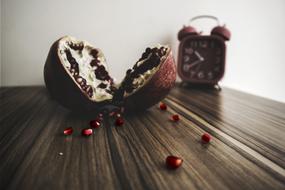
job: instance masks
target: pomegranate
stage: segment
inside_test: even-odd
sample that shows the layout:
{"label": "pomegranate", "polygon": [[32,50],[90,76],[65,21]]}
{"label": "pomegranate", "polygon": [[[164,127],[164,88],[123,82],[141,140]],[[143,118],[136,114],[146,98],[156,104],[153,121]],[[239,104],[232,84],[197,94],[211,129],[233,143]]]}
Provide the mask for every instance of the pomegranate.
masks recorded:
{"label": "pomegranate", "polygon": [[176,68],[170,47],[160,45],[151,48],[147,48],[140,58],[131,69],[127,70],[126,75],[122,82],[115,84],[109,73],[105,58],[101,50],[92,46],[87,41],[81,41],[69,36],[65,36],[56,41],[51,47],[44,68],[44,77],[46,86],[51,96],[62,105],[71,110],[76,111],[98,111],[106,105],[110,105],[124,107],[126,111],[141,110],[146,109],[163,99],[174,85],[176,77]]}

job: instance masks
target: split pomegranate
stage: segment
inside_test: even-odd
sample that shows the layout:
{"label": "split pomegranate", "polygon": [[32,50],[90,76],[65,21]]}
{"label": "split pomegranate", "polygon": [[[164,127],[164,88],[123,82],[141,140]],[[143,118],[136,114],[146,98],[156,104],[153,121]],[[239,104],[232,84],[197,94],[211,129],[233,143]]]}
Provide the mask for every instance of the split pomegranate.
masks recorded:
{"label": "split pomegranate", "polygon": [[106,60],[101,50],[92,46],[87,41],[81,41],[69,36],[65,36],[56,41],[50,49],[44,68],[44,77],[46,86],[51,96],[62,105],[69,109],[76,111],[96,111],[106,105],[112,105],[126,108],[126,111],[146,109],[163,99],[168,93],[173,86],[176,78],[176,68],[172,54],[169,47],[160,45],[151,48],[147,48],[140,58],[131,69],[128,70],[125,77],[122,82],[115,84],[108,71]]}
{"label": "split pomegranate", "polygon": [[166,160],[166,166],[171,169],[176,169],[182,165],[183,161],[183,159],[179,157],[171,155],[167,157]]}

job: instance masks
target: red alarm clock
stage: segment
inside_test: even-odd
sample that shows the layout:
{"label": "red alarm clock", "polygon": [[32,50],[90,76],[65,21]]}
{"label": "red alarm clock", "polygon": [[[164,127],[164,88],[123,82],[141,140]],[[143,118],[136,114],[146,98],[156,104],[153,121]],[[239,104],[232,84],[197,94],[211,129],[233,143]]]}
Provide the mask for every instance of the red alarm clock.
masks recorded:
{"label": "red alarm clock", "polygon": [[[230,40],[231,34],[229,30],[224,26],[220,26],[218,18],[213,16],[205,15],[200,15],[202,16],[197,16],[191,19],[189,25],[184,27],[179,31],[178,36],[179,41],[180,41],[178,53],[178,73],[182,81],[195,84],[205,84],[216,85],[221,80],[225,73],[226,41]],[[199,34],[194,27],[190,25],[192,21],[202,18],[206,18],[213,19],[217,22],[217,26],[213,28],[210,35],[204,35],[200,32]]]}

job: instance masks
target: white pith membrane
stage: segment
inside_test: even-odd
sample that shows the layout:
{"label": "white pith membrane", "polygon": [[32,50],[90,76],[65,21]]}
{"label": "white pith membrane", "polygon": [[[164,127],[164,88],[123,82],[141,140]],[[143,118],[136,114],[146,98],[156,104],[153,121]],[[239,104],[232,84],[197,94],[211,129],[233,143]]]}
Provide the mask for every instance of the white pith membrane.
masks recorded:
{"label": "white pith membrane", "polygon": [[[112,78],[110,78],[105,58],[101,50],[93,47],[87,41],[80,41],[70,36],[66,36],[59,41],[58,48],[58,55],[66,70],[70,75],[81,90],[89,99],[96,102],[100,102],[106,100],[112,100],[113,96],[120,100],[134,93],[146,84],[157,71],[169,54],[170,48],[167,46],[158,45],[154,47],[146,49],[142,56],[132,69],[128,69],[126,76],[120,84],[114,84]],[[109,76],[104,80],[98,79],[98,75],[94,74],[99,67],[104,70],[104,73]],[[76,64],[69,62],[73,57],[78,65],[78,72],[77,74],[74,68]],[[81,77],[86,80],[86,85],[81,83],[83,81],[78,81],[78,77]],[[91,66],[95,59],[96,61],[96,65]],[[93,50],[99,52],[94,56]],[[92,94],[90,89],[90,88],[92,89]]]}
{"label": "white pith membrane", "polygon": [[[58,50],[58,54],[61,60],[67,71],[72,77],[76,83],[80,86],[78,82],[76,82],[76,78],[74,76],[74,72],[71,72],[71,65],[67,58],[66,50],[69,50],[72,56],[76,61],[78,63],[79,75],[86,80],[86,85],[90,85],[93,91],[92,96],[88,96],[88,95],[84,90],[83,92],[92,100],[98,102],[110,99],[114,96],[110,93],[111,91],[110,87],[111,87],[111,80],[101,80],[97,79],[95,75],[95,70],[99,67],[90,65],[91,61],[95,59],[90,53],[94,49],[98,51],[97,57],[98,61],[98,65],[104,67],[106,71],[108,70],[104,56],[100,49],[96,49],[89,44],[88,42],[84,41],[79,41],[72,37],[66,36],[59,41]],[[69,46],[74,45],[80,45],[80,44],[84,45],[82,50],[75,50]],[[107,86],[105,88],[99,88],[98,85],[102,83]]]}

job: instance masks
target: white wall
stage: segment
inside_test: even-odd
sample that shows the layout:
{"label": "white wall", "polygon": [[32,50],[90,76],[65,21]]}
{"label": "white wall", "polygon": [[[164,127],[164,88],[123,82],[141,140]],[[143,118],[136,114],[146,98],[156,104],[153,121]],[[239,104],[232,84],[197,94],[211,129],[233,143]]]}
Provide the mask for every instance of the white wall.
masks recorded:
{"label": "white wall", "polygon": [[2,0],[1,0],[0,7],[0,17],[1,15],[0,20],[0,88],[2,85],[2,68],[1,70],[2,66],[2,55],[1,57],[2,49],[2,21],[3,17],[2,12]]}
{"label": "white wall", "polygon": [[[178,43],[176,37],[178,31],[190,17],[200,14],[211,14],[216,16],[226,23],[233,35],[228,47],[227,67],[226,75],[221,84],[234,88],[285,102],[285,77],[284,73],[285,67],[285,0],[250,0],[238,0],[234,1],[226,0],[178,0],[174,1],[158,0],[92,0],[88,1],[68,0],[1,0],[2,8],[1,18],[2,22],[2,48],[1,52],[2,68],[2,82],[4,86],[44,84],[42,70],[49,48],[53,41],[66,34],[72,35],[80,39],[85,39],[103,50],[111,68],[111,73],[118,79],[122,78],[127,68],[132,66],[146,46],[158,43],[170,43],[176,56]],[[200,25],[203,29],[211,28],[202,21]]]}

